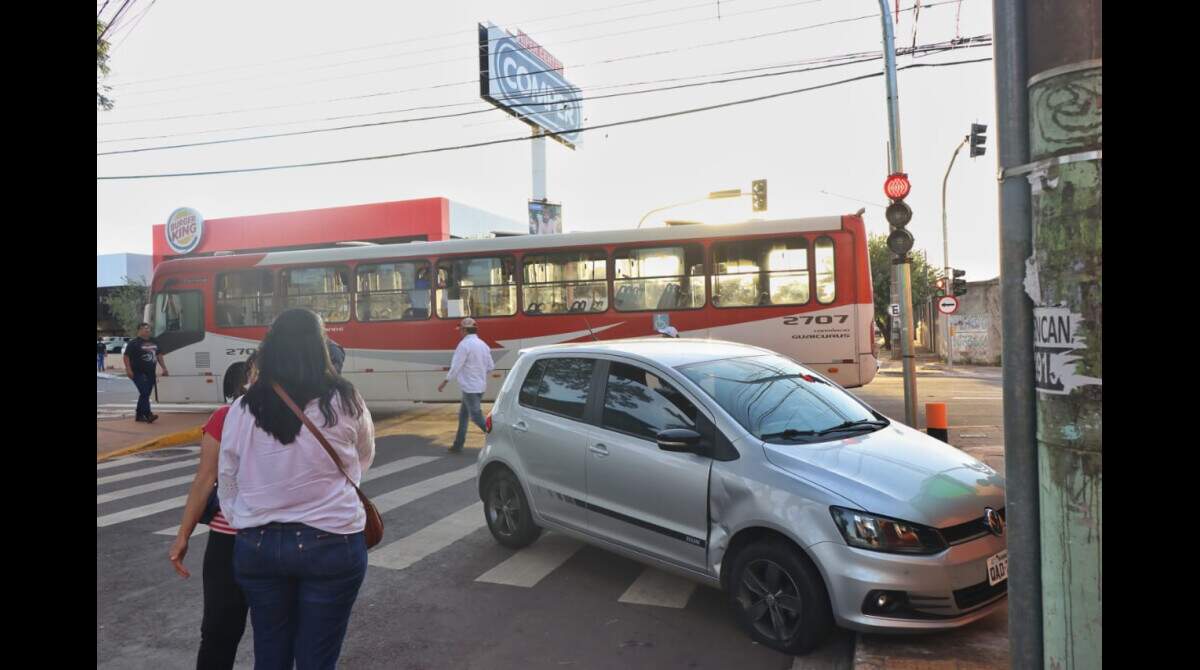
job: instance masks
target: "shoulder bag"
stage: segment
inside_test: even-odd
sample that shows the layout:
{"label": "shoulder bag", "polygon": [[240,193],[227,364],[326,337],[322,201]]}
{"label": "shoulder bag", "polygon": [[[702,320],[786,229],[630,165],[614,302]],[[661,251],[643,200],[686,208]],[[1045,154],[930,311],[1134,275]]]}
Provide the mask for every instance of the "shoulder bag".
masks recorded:
{"label": "shoulder bag", "polygon": [[354,488],[364,508],[366,515],[366,523],[364,531],[365,544],[368,549],[375,546],[382,540],[384,528],[381,516],[375,506],[354,482],[346,472],[340,460],[331,446],[323,435],[278,383],[273,382],[272,387],[276,393],[318,440],[342,473]]}

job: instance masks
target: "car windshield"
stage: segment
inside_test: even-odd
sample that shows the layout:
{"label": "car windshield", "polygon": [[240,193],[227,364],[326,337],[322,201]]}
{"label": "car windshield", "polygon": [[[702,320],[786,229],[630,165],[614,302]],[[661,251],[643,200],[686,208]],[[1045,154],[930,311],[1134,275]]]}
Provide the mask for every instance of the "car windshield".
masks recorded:
{"label": "car windshield", "polygon": [[775,355],[762,355],[696,363],[677,368],[689,379],[695,383],[750,433],[765,441],[786,443],[827,441],[858,433],[877,430],[887,425],[887,421],[844,391],[790,359]]}

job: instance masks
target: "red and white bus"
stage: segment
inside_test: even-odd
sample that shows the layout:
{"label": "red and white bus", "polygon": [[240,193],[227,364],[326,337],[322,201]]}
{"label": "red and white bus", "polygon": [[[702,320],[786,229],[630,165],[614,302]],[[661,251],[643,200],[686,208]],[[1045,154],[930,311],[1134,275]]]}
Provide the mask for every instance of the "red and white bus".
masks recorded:
{"label": "red and white bus", "polygon": [[305,306],[323,315],[329,336],[347,352],[343,373],[374,407],[392,402],[457,400],[453,388],[437,393],[459,337],[455,327],[466,315],[477,319],[479,336],[492,348],[497,364],[484,398],[493,398],[521,348],[549,343],[656,336],[656,327],[670,325],[683,337],[713,338],[757,345],[791,356],[849,388],[871,382],[877,370],[871,280],[864,223],[859,215],[709,225],[697,224],[648,229],[505,237],[187,258],[162,262],[153,274],[150,322],[172,375],[159,379],[159,399],[164,402],[221,402],[221,375],[258,346],[275,314],[288,307]]}

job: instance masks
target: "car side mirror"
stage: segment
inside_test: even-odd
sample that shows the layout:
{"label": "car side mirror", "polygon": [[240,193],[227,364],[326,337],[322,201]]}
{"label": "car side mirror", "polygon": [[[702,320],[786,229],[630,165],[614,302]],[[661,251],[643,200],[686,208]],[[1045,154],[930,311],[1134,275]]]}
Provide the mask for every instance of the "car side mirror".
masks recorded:
{"label": "car side mirror", "polygon": [[656,435],[657,444],[661,450],[674,452],[699,453],[700,449],[701,435],[693,430],[685,428],[665,429]]}

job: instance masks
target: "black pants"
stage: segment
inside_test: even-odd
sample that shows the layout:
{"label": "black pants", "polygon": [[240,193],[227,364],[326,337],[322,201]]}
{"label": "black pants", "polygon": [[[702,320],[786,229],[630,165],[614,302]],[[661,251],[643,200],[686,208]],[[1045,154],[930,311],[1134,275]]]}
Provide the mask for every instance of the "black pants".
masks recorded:
{"label": "black pants", "polygon": [[233,555],[236,536],[210,531],[205,552],[202,575],[203,579],[204,607],[201,629],[201,642],[197,660],[197,670],[213,668],[228,669],[233,667],[238,646],[244,632],[248,605],[243,593],[234,578]]}
{"label": "black pants", "polygon": [[138,391],[139,396],[136,407],[136,417],[144,419],[148,418],[151,414],[150,396],[154,388],[156,379],[155,375],[142,373],[134,373],[133,381]]}

